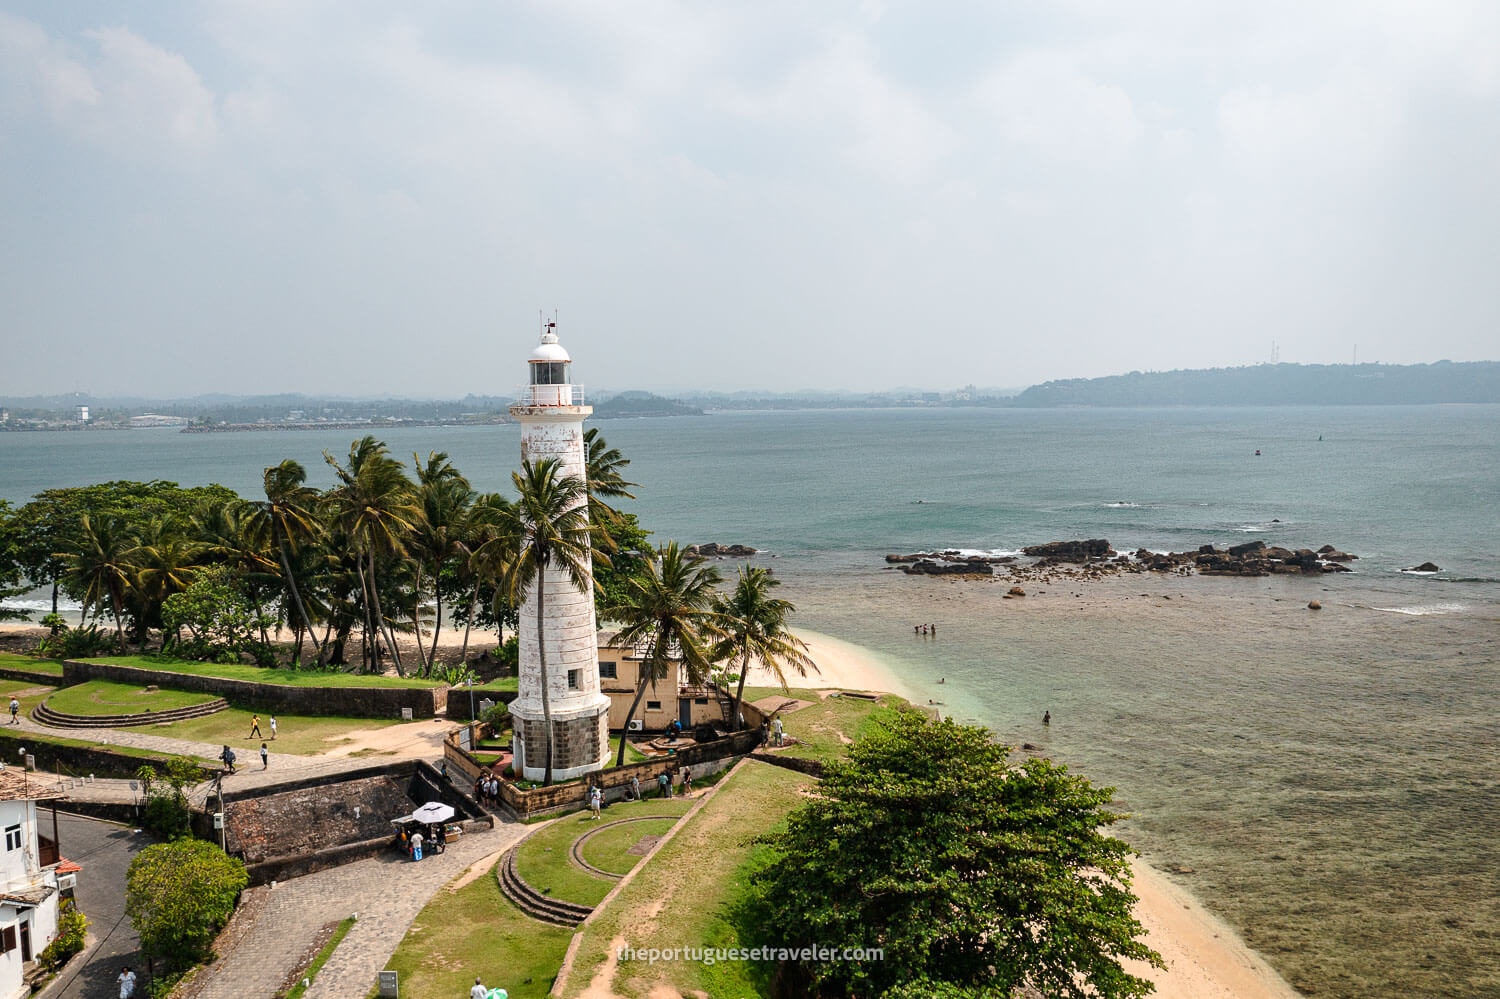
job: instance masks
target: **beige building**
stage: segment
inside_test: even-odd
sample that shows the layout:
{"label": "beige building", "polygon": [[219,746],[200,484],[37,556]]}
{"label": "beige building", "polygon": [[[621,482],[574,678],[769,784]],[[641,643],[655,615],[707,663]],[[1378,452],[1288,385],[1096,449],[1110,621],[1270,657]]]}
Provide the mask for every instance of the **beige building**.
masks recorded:
{"label": "beige building", "polygon": [[[682,673],[680,659],[669,660],[667,675],[648,685],[633,718],[631,730],[641,732],[663,732],[676,719],[687,732],[702,723],[727,728],[733,705],[733,691],[723,691],[712,684],[695,685],[687,682]],[[600,632],[598,636],[599,689],[610,698],[609,727],[612,732],[623,729],[644,665],[645,647],[622,646],[615,632]]]}

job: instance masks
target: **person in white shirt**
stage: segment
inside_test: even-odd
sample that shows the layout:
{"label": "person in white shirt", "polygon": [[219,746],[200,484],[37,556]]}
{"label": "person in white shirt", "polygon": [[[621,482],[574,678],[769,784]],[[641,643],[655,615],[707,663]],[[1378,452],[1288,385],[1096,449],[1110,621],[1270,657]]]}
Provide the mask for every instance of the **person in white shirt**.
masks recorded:
{"label": "person in white shirt", "polygon": [[470,999],[486,999],[489,991],[482,984],[480,978],[476,977],[474,986],[470,991]]}
{"label": "person in white shirt", "polygon": [[136,983],[136,977],[133,971],[127,965],[123,970],[118,978],[120,999],[130,999],[134,996]]}
{"label": "person in white shirt", "polygon": [[413,860],[422,860],[422,855],[423,838],[420,832],[415,832],[411,839]]}

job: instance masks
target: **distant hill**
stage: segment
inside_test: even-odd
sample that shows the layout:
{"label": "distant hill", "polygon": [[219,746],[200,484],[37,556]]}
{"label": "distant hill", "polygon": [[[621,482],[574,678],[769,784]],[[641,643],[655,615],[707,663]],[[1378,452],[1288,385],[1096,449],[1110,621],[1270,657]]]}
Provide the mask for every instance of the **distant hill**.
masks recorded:
{"label": "distant hill", "polygon": [[1010,404],[1021,407],[1096,406],[1102,407],[1183,406],[1363,405],[1459,403],[1500,403],[1500,362],[1439,362],[1423,365],[1324,365],[1268,364],[1249,367],[1134,373],[1098,378],[1051,381],[1025,389]]}
{"label": "distant hill", "polygon": [[627,391],[611,397],[593,405],[593,416],[597,419],[704,415],[702,409],[688,405],[675,400],[640,391]]}

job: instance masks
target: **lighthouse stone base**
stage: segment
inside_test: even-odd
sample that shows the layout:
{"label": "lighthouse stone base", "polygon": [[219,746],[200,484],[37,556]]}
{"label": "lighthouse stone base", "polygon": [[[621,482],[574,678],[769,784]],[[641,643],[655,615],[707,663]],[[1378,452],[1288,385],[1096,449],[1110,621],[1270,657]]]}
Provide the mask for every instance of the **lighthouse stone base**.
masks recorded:
{"label": "lighthouse stone base", "polygon": [[[553,777],[554,781],[569,780],[602,769],[610,764],[610,751],[608,724],[609,699],[600,694],[602,704],[580,707],[574,703],[565,711],[553,710]],[[515,733],[515,770],[526,780],[543,781],[546,774],[546,723],[537,705],[531,705],[536,711],[517,711],[514,702],[511,707]]]}

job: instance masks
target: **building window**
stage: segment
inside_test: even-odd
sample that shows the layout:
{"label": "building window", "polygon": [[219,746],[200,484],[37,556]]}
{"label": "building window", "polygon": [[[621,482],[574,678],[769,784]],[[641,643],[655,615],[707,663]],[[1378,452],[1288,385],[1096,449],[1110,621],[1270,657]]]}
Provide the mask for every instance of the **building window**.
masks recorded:
{"label": "building window", "polygon": [[10,925],[0,929],[0,953],[7,953],[15,948],[17,944],[16,929],[14,925]]}
{"label": "building window", "polygon": [[648,700],[646,703],[646,711],[662,711],[662,701],[654,701]]}
{"label": "building window", "polygon": [[567,685],[569,690],[575,690],[579,688],[581,670],[577,669],[569,669],[567,675]]}
{"label": "building window", "polygon": [[617,663],[613,662],[607,662],[601,661],[599,665],[599,674],[601,678],[618,679]]}
{"label": "building window", "polygon": [[695,704],[700,705],[708,705],[708,698],[696,698],[694,701]]}
{"label": "building window", "polygon": [[22,842],[21,825],[14,825],[5,828],[5,848],[7,852],[21,848]]}

